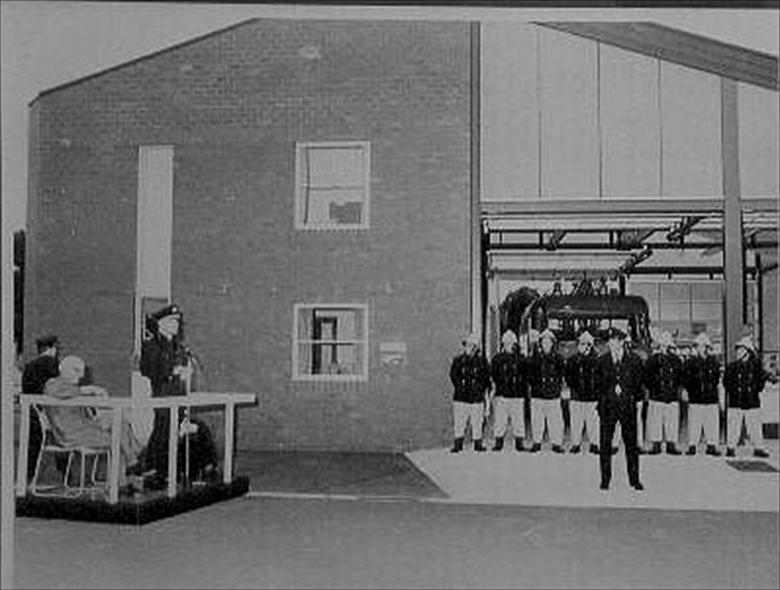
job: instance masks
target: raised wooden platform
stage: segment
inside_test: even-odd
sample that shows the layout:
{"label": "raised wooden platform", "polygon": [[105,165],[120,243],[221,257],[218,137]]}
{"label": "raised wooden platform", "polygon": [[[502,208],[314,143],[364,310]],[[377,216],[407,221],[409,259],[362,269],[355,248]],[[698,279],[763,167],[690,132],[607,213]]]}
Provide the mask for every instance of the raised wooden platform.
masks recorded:
{"label": "raised wooden platform", "polygon": [[231,483],[212,483],[180,489],[174,498],[168,497],[166,491],[148,491],[129,497],[120,497],[119,503],[111,504],[103,497],[97,495],[93,496],[67,497],[27,495],[16,499],[16,512],[17,516],[141,525],[178,514],[244,495],[249,490],[249,478],[241,476],[233,479]]}

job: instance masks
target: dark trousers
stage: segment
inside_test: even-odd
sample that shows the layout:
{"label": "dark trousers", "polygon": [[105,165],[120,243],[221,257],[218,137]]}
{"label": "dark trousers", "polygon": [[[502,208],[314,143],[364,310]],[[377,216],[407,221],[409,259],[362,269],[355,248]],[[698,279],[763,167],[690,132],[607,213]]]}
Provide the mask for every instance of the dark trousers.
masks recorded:
{"label": "dark trousers", "polygon": [[[167,478],[170,424],[170,412],[168,408],[155,410],[153,429],[145,451],[144,462],[145,470],[156,469],[159,478]],[[203,421],[193,418],[190,421],[198,427],[197,433],[189,435],[190,469],[190,478],[197,477],[204,468],[209,465],[217,467],[217,458],[216,447],[209,429]],[[180,475],[184,473],[186,462],[185,455],[187,447],[186,438],[179,440],[177,457],[178,471]],[[183,416],[183,410],[179,411],[179,421]],[[178,424],[173,426],[178,429]]]}
{"label": "dark trousers", "polygon": [[611,480],[612,444],[616,423],[621,422],[621,432],[625,450],[629,484],[639,483],[639,458],[637,444],[637,414],[635,406],[631,404],[608,409],[600,414],[600,457],[601,483],[608,485]]}
{"label": "dark trousers", "polygon": [[167,408],[158,408],[154,410],[154,417],[153,428],[148,441],[147,446],[144,452],[144,465],[147,470],[155,469],[160,477],[167,477],[168,461],[168,453],[170,426],[170,410]]}

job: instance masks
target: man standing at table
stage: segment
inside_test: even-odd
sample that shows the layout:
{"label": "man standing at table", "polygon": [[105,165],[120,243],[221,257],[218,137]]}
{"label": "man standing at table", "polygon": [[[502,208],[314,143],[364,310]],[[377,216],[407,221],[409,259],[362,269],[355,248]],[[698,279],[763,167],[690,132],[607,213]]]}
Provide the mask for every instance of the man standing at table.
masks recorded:
{"label": "man standing at table", "polygon": [[609,489],[611,478],[611,464],[612,460],[611,445],[616,424],[620,423],[625,452],[629,485],[639,492],[644,489],[639,477],[639,458],[636,433],[637,423],[636,403],[642,399],[642,377],[643,369],[641,360],[636,354],[624,349],[625,332],[613,327],[609,333],[608,346],[609,352],[600,356],[597,361],[597,386],[599,390],[598,411],[600,419],[600,468],[601,478],[600,489],[605,490]]}
{"label": "man standing at table", "polygon": [[[47,381],[59,375],[59,366],[60,344],[57,336],[52,334],[39,337],[36,342],[38,356],[26,364],[23,370],[22,381],[22,392],[26,394],[43,394],[44,388]],[[31,412],[30,417],[28,463],[28,482],[33,476],[42,440],[42,429],[36,412]],[[55,456],[56,467],[63,474],[67,465],[67,457],[58,453]]]}

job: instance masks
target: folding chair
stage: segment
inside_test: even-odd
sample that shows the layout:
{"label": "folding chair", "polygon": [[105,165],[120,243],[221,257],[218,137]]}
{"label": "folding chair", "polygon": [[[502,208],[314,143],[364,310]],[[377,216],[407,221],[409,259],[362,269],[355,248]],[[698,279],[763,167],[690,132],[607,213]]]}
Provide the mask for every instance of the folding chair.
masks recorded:
{"label": "folding chair", "polygon": [[[86,480],[86,457],[92,456],[93,460],[90,478],[90,482],[93,488],[107,485],[105,480],[100,481],[96,480],[98,462],[101,455],[105,455],[108,463],[110,448],[99,448],[80,445],[62,443],[57,440],[45,411],[41,406],[32,405],[40,421],[42,433],[42,440],[30,489],[34,495],[65,495],[82,494],[87,491]],[[62,454],[67,453],[68,458],[62,484],[65,494],[53,493],[43,493],[38,486],[38,479],[43,456],[47,452],[54,454]],[[79,487],[69,486],[70,473],[74,453],[79,453],[81,457]]]}

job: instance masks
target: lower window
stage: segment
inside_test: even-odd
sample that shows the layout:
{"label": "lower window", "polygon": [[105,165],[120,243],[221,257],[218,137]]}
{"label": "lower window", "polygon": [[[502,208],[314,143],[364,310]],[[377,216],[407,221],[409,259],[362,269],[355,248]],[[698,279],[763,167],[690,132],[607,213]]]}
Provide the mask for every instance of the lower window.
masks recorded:
{"label": "lower window", "polygon": [[294,304],[293,350],[293,380],[366,380],[368,376],[368,307],[364,304]]}

